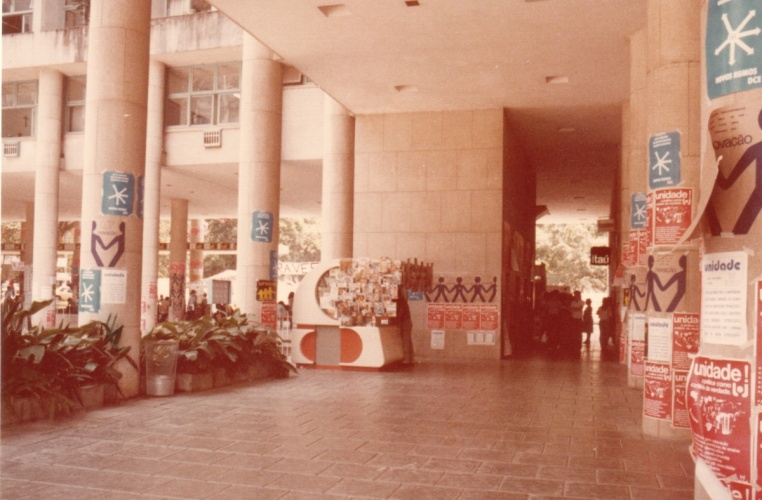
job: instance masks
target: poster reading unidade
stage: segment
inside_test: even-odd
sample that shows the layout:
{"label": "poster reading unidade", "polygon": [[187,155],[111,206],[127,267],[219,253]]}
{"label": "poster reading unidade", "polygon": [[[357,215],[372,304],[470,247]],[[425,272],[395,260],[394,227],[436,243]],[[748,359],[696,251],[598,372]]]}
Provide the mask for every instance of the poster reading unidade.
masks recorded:
{"label": "poster reading unidade", "polygon": [[444,328],[445,322],[445,304],[429,303],[427,305],[427,328],[433,330],[439,330]]}
{"label": "poster reading unidade", "polygon": [[746,310],[747,296],[748,256],[745,251],[707,254],[702,258],[701,321],[701,342],[728,345],[741,345],[747,342]]}
{"label": "poster reading unidade", "polygon": [[673,334],[672,365],[675,369],[682,370],[689,370],[692,358],[698,353],[700,333],[700,315],[697,313],[673,313]]}
{"label": "poster reading unidade", "polygon": [[692,220],[692,214],[693,192],[691,188],[670,188],[655,191],[653,195],[654,207],[653,244],[658,245],[670,245],[678,243],[685,232],[690,227]]}
{"label": "poster reading unidade", "polygon": [[672,354],[671,352],[672,344],[672,319],[669,317],[648,317],[648,331],[647,360],[653,362],[657,362],[670,363]]}
{"label": "poster reading unidade", "polygon": [[732,482],[750,483],[751,458],[750,444],[751,436],[751,364],[745,361],[698,356],[694,359],[688,382],[688,410],[693,439],[693,453],[709,466],[717,478],[728,486]]}
{"label": "poster reading unidade", "polygon": [[672,406],[673,402],[672,393],[672,376],[671,369],[668,363],[659,363],[648,361],[645,364],[644,383],[644,415],[659,419],[672,420]]}
{"label": "poster reading unidade", "polygon": [[687,385],[689,370],[681,370],[673,369],[673,396],[672,425],[676,428],[690,428],[690,423],[687,404]]}

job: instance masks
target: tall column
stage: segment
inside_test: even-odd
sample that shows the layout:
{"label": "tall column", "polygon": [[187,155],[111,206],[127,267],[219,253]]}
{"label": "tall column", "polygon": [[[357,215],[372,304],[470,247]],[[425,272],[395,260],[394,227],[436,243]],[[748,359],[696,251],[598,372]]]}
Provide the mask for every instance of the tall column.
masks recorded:
{"label": "tall column", "polygon": [[21,259],[24,264],[24,270],[23,277],[18,283],[20,292],[24,294],[24,307],[28,309],[31,305],[32,299],[32,285],[33,265],[34,231],[34,221],[35,203],[26,203],[26,218],[21,227],[21,241],[23,245],[23,249],[21,253]]}
{"label": "tall column", "polygon": [[146,333],[156,326],[157,316],[158,270],[160,203],[161,190],[160,185],[164,129],[165,67],[161,62],[151,60],[149,69],[145,173],[143,219],[144,217],[141,293],[141,332]]}
{"label": "tall column", "polygon": [[628,241],[627,246],[635,252],[630,252],[629,261],[625,261],[623,302],[617,306],[628,308],[623,322],[620,343],[628,370],[628,387],[643,388],[643,364],[631,361],[640,357],[645,344],[642,312],[630,295],[631,278],[640,276],[639,267],[646,261],[640,256],[641,240],[645,242],[645,215],[641,216],[637,209],[633,213],[633,207],[638,199],[645,196],[647,179],[645,170],[647,161],[646,148],[646,128],[647,106],[646,86],[647,80],[647,35],[644,29],[633,34],[630,38],[630,97],[629,101],[628,154],[622,176],[623,191],[621,200],[623,225],[628,229],[623,230],[623,239]]}
{"label": "tall column", "polygon": [[188,281],[190,290],[195,290],[197,294],[197,308],[200,304],[203,292],[204,256],[204,252],[203,248],[196,248],[199,246],[203,246],[205,235],[203,219],[190,219],[189,242],[190,242],[189,259],[189,277]]}
{"label": "tall column", "polygon": [[62,147],[61,138],[63,107],[63,76],[60,72],[46,68],[41,70],[39,76],[39,95],[37,117],[37,133],[35,169],[35,212],[32,286],[32,299],[36,301],[53,299],[52,303],[39,313],[36,321],[42,321],[46,327],[51,328],[56,324],[56,310],[55,293],[58,233],[58,212],[60,160]]}
{"label": "tall column", "polygon": [[647,144],[648,162],[641,167],[648,182],[648,204],[650,208],[648,261],[646,272],[644,305],[647,317],[648,335],[645,369],[645,400],[642,426],[645,434],[665,438],[686,438],[690,436],[687,422],[672,415],[673,401],[662,401],[649,388],[663,383],[683,390],[690,364],[689,353],[672,353],[674,332],[684,339],[687,321],[698,321],[700,305],[698,260],[699,240],[679,243],[697,211],[700,180],[700,149],[701,137],[699,124],[700,104],[700,4],[694,0],[648,0]]}
{"label": "tall column", "polygon": [[169,244],[170,304],[168,317],[169,321],[178,321],[184,319],[185,313],[185,287],[186,277],[188,221],[188,199],[171,199],[171,208],[170,240]]}
{"label": "tall column", "polygon": [[[84,324],[92,320],[106,321],[112,316],[123,328],[120,344],[130,347],[129,357],[139,366],[140,340],[140,304],[143,222],[137,215],[138,183],[144,172],[145,157],[150,24],[150,3],[124,0],[92,0],[91,5],[87,69],[88,80],[87,85],[85,139],[83,164],[82,237],[79,313],[79,323]],[[123,374],[119,384],[122,393],[128,397],[138,395],[140,373],[125,360],[115,367]]]}
{"label": "tall column", "polygon": [[248,34],[244,33],[242,64],[242,92],[241,97],[238,208],[237,271],[234,302],[242,312],[253,315],[255,321],[262,321],[261,303],[257,301],[257,280],[277,280],[277,258],[280,193],[280,160],[282,117],[282,66],[273,60],[273,53]]}
{"label": "tall column", "polygon": [[[702,219],[704,244],[701,266],[701,345],[690,375],[687,406],[696,417],[692,427],[696,460],[695,498],[750,498],[757,494],[762,475],[759,438],[762,418],[762,338],[762,253],[759,246],[762,241],[762,96],[762,41],[759,2],[752,0],[728,1],[702,0],[701,4],[706,32],[702,65],[707,74],[702,79],[700,121],[705,147],[702,153],[702,179],[709,179],[709,186],[702,184],[702,197],[709,200]],[[719,430],[711,421],[722,423]]]}
{"label": "tall column", "polygon": [[353,205],[354,183],[354,151],[355,123],[354,118],[345,107],[326,94],[324,98],[324,124],[321,223],[322,227],[321,244],[321,260],[325,262],[333,259],[351,257],[353,249]]}

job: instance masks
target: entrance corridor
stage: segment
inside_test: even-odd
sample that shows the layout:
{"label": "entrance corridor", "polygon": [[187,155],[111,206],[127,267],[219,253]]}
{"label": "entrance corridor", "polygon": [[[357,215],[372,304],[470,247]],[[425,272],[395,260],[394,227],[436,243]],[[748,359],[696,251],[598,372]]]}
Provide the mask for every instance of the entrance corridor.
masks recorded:
{"label": "entrance corridor", "polygon": [[600,360],[600,351],[583,349],[582,360],[550,360],[539,356],[500,361],[464,362],[422,360],[413,367],[380,373],[310,369],[299,369],[300,376],[165,398],[139,398],[51,423],[43,422],[2,429],[1,499],[47,498],[51,499],[208,498],[306,499],[327,498],[449,499],[544,499],[549,498],[656,499],[693,499],[693,467],[686,441],[661,441],[644,436],[641,431],[642,391],[627,387],[625,366]]}

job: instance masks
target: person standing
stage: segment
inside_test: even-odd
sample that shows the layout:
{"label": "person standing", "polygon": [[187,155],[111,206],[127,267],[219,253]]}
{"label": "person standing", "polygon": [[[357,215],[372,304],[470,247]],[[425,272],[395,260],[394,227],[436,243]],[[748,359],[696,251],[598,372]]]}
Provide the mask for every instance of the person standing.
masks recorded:
{"label": "person standing", "polygon": [[583,310],[584,304],[581,298],[581,292],[578,290],[574,291],[570,306],[572,321],[572,340],[573,344],[577,349],[581,348],[583,327]]}
{"label": "person standing", "polygon": [[609,338],[611,335],[611,328],[612,312],[610,306],[610,301],[608,297],[603,298],[601,306],[597,309],[597,314],[599,318],[600,342],[602,350],[607,350],[609,343]]}
{"label": "person standing", "polygon": [[288,304],[287,303],[288,310],[287,308],[289,324],[289,329],[293,329],[293,319],[294,297],[294,292],[292,291],[290,292],[289,292],[287,300]]}
{"label": "person standing", "polygon": [[592,303],[591,299],[587,299],[585,302],[585,307],[583,311],[582,322],[582,332],[586,334],[586,338],[583,344],[590,344],[590,338],[593,331],[593,320],[591,303]]}
{"label": "person standing", "polygon": [[403,355],[403,364],[414,364],[414,351],[412,337],[412,320],[407,297],[407,291],[401,286],[398,287],[397,309],[396,313],[402,339]]}

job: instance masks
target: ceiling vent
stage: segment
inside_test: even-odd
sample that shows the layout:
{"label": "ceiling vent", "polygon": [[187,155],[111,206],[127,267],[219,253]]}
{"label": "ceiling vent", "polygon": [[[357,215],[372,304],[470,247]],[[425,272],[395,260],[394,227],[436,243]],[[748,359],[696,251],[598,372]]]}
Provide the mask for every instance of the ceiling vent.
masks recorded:
{"label": "ceiling vent", "polygon": [[20,154],[20,142],[10,142],[3,144],[4,148],[4,157],[18,157]]}
{"label": "ceiling vent", "polygon": [[221,130],[208,130],[203,132],[203,144],[205,148],[217,148],[221,147]]}

